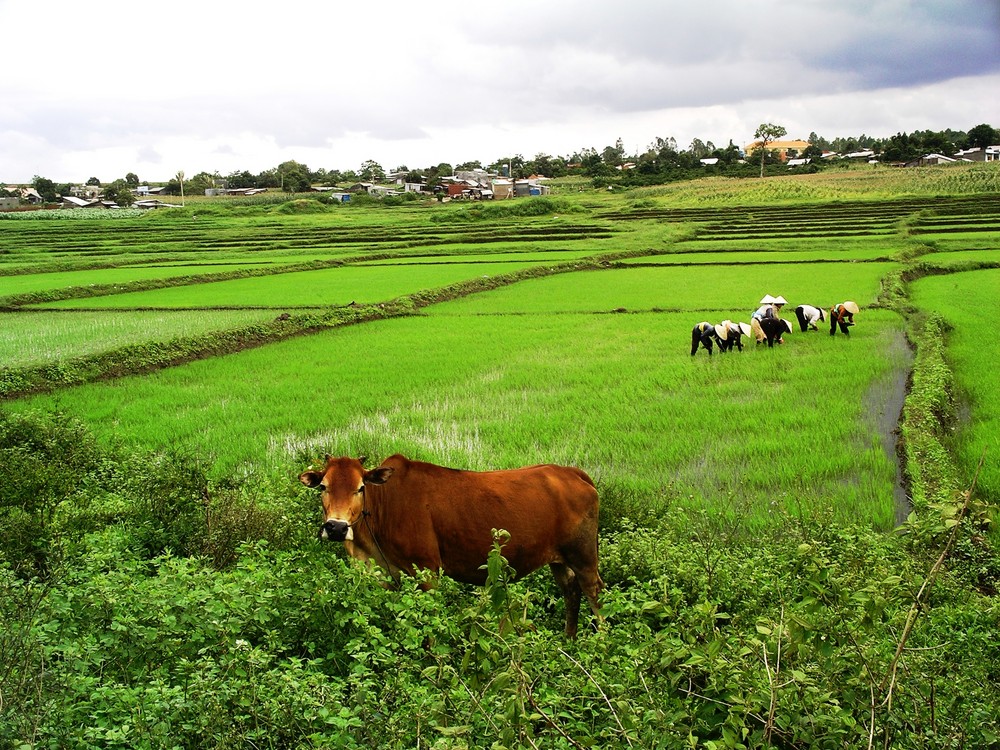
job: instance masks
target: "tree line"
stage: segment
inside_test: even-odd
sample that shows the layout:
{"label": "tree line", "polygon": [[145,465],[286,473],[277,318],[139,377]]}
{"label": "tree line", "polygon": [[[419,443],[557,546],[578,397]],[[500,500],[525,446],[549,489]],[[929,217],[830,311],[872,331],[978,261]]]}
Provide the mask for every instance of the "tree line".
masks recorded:
{"label": "tree line", "polygon": [[[413,170],[403,164],[388,172],[376,161],[367,159],[357,170],[313,169],[293,159],[256,174],[243,169],[226,174],[204,171],[186,179],[180,173],[166,183],[162,192],[168,195],[203,194],[206,189],[276,189],[289,193],[307,192],[315,185],[335,186],[363,182],[383,182],[388,174],[403,175],[404,180],[432,187],[459,171],[483,170],[519,180],[536,174],[548,177],[580,176],[592,179],[597,187],[607,184],[636,185],[659,184],[710,173],[751,177],[757,173],[752,163],[760,162],[760,177],[768,164],[779,162],[766,146],[787,133],[784,127],[764,122],[754,134],[763,147],[749,154],[731,141],[723,148],[695,137],[685,149],[672,137],[656,137],[642,150],[628,154],[621,138],[603,148],[584,147],[562,157],[541,153],[528,160],[521,154],[505,155],[486,165],[477,160],[454,164],[445,162]],[[828,151],[844,154],[860,151],[873,151],[873,158],[884,163],[902,163],[930,153],[951,156],[963,149],[996,145],[1000,140],[1000,131],[985,122],[966,131],[953,130],[900,132],[884,139],[864,135],[828,139],[811,131],[806,149],[787,156],[817,159]],[[93,176],[86,183],[102,188],[104,198],[126,206],[134,201],[134,190],[141,184],[138,176],[130,171],[125,177],[105,184]],[[52,180],[35,175],[32,185],[46,202],[57,202],[59,195],[69,195],[71,184],[57,185]],[[11,194],[0,188],[0,197]],[[706,167],[703,159],[714,160]]]}

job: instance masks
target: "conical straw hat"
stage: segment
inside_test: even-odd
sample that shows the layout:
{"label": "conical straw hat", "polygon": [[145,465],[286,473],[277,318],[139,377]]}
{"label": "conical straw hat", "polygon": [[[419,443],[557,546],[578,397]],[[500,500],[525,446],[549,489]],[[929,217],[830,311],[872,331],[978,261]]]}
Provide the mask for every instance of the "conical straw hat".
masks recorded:
{"label": "conical straw hat", "polygon": [[772,304],[776,300],[769,294],[767,294],[761,299],[759,304]]}
{"label": "conical straw hat", "polygon": [[714,328],[716,333],[720,339],[724,341],[727,340],[728,334],[728,328],[722,324],[718,324],[714,326]]}
{"label": "conical straw hat", "polygon": [[847,301],[842,304],[846,310],[852,314],[858,314],[859,310],[858,306],[855,302],[851,301]]}

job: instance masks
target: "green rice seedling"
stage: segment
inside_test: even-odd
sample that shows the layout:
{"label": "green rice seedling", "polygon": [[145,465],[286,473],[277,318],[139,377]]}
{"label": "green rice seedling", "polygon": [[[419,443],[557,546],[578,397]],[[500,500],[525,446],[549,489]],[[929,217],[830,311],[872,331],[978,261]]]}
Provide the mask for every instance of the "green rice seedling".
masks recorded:
{"label": "green rice seedling", "polygon": [[986,456],[978,484],[979,490],[992,502],[1000,502],[1000,463],[996,460],[1000,452],[1000,373],[996,365],[1000,358],[1000,345],[994,331],[995,323],[987,317],[1000,297],[1000,269],[987,269],[920,278],[911,284],[911,301],[918,309],[939,314],[953,327],[947,335],[947,351],[953,367],[958,396],[955,448],[958,459],[970,482],[981,457]]}
{"label": "green rice seedling", "polygon": [[192,312],[186,311],[68,312],[46,312],[22,311],[2,314],[0,330],[0,367],[28,367],[115,349],[130,345],[176,337],[195,335],[271,319],[277,314],[276,310],[213,310]]}
{"label": "green rice seedling", "polygon": [[79,286],[113,284],[126,284],[131,282],[191,275],[209,274],[213,272],[234,270],[255,267],[259,264],[226,264],[228,265],[170,266],[129,266],[117,268],[50,273],[24,274],[13,276],[0,277],[0,297]]}
{"label": "green rice seedling", "polygon": [[728,310],[748,317],[765,293],[784,295],[791,309],[801,302],[828,306],[851,298],[863,306],[875,301],[882,276],[897,265],[888,263],[815,262],[749,266],[620,268],[573,273],[528,280],[481,295],[474,295],[437,306],[429,312],[433,315],[461,315],[471,311],[496,313],[591,312],[625,310]]}
{"label": "green rice seedling", "polygon": [[352,266],[279,274],[90,298],[83,304],[78,300],[68,300],[33,306],[49,309],[81,307],[94,308],[170,308],[215,307],[277,307],[344,305],[354,301],[366,303],[383,301],[415,292],[485,275],[497,275],[535,265],[530,262],[512,262],[496,264],[466,265]]}
{"label": "green rice seedling", "polygon": [[394,257],[363,261],[355,264],[361,266],[382,265],[427,264],[482,263],[487,264],[513,262],[520,262],[546,264],[578,259],[593,256],[596,252],[588,250],[546,250],[535,248],[513,251],[490,253],[476,253],[462,254],[451,252],[454,248],[448,248],[449,252],[430,254],[395,255]]}
{"label": "green rice seedling", "polygon": [[920,262],[925,264],[942,267],[952,267],[970,263],[1000,263],[1000,242],[991,248],[971,249],[966,249],[926,254],[920,257]]}

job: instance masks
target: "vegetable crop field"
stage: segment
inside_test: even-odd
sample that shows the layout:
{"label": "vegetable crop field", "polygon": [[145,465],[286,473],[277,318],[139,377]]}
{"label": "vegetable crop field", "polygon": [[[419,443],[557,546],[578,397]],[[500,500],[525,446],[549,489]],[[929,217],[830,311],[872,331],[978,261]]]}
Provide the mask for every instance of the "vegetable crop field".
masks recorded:
{"label": "vegetable crop field", "polygon": [[[1000,496],[1000,352],[986,315],[1000,293],[1000,167],[980,164],[910,170],[879,168],[751,180],[708,180],[615,192],[555,183],[551,196],[491,203],[418,201],[395,206],[202,199],[181,208],[84,216],[80,210],[0,215],[0,621],[12,624],[0,636],[0,747],[664,747],[985,747],[1000,743],[999,555],[992,526]],[[563,640],[562,599],[548,575],[492,579],[484,592],[443,578],[429,591],[381,586],[378,572],[349,562],[340,545],[318,542],[319,500],[296,477],[325,454],[383,458],[394,453],[472,471],[556,463],[582,467],[598,485],[605,623]],[[699,322],[747,322],[765,294],[782,295],[793,330],[771,348],[745,336],[740,350],[690,353],[692,327]],[[861,307],[849,334],[798,329],[796,304],[829,308],[848,299]]]}

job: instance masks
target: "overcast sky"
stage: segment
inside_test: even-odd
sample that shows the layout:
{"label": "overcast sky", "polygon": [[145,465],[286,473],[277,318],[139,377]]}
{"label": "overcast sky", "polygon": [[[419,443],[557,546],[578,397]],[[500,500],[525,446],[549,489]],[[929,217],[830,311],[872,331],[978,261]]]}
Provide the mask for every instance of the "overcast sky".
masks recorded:
{"label": "overcast sky", "polygon": [[685,149],[695,137],[719,145],[748,143],[762,121],[785,126],[789,137],[888,136],[900,131],[967,129],[984,122],[1000,128],[1000,0],[703,0],[602,0],[430,0],[171,0],[166,3],[106,0],[100,2],[0,0],[0,182],[23,183],[38,175],[62,184],[97,177],[105,183],[134,172],[143,181],[165,181],[177,173],[263,171],[292,158],[314,169],[357,169],[370,158],[389,170],[479,160],[485,165],[512,154],[567,156],[588,147],[600,150],[621,138],[629,155],[660,138],[672,137]]}

